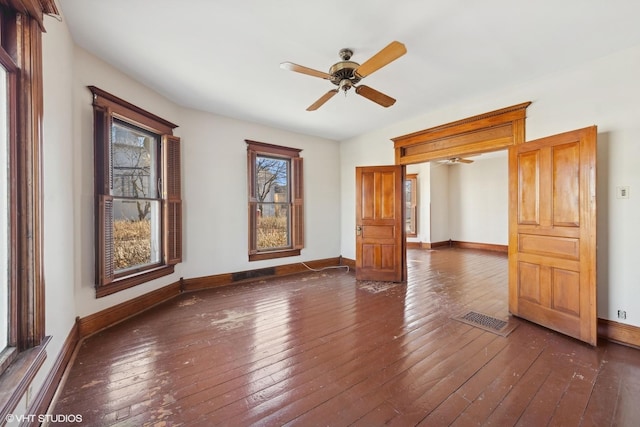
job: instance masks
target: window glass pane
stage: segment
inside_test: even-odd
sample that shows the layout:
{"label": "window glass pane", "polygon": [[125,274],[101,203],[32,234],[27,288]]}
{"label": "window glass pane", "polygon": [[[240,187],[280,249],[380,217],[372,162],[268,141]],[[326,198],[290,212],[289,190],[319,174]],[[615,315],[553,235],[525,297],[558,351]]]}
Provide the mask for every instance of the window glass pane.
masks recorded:
{"label": "window glass pane", "polygon": [[7,74],[5,69],[0,66],[0,351],[6,347],[8,343],[9,316],[8,311],[9,279],[8,259],[9,257],[9,219],[8,211],[9,203],[9,181],[8,177],[9,163],[9,152],[7,118],[7,106],[8,102],[7,93]]}
{"label": "window glass pane", "polygon": [[115,121],[112,127],[112,152],[113,184],[112,195],[118,197],[141,198],[158,198],[157,153],[158,142],[156,135],[141,130],[121,122]]}
{"label": "window glass pane", "polygon": [[405,180],[405,216],[406,232],[411,233],[413,232],[412,225],[412,202],[413,204],[412,195],[412,180]]}
{"label": "window glass pane", "polygon": [[287,247],[291,245],[290,238],[290,204],[262,203],[258,203],[258,216],[256,237],[258,250],[267,250]]}
{"label": "window glass pane", "polygon": [[283,159],[261,156],[256,156],[256,186],[255,184],[256,192],[255,196],[259,202],[268,202],[285,203],[290,201],[289,190],[289,179],[290,161],[287,159]]}
{"label": "window glass pane", "polygon": [[137,201],[133,199],[114,199],[114,246],[116,273],[120,273],[127,270],[147,265],[159,263],[161,255],[160,220],[160,201]]}

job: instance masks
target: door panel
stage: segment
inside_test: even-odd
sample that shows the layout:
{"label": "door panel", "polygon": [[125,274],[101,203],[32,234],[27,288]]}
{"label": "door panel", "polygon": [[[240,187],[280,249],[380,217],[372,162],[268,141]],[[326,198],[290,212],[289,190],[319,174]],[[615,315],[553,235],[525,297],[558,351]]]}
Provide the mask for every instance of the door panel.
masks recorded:
{"label": "door panel", "polygon": [[596,127],[590,127],[510,147],[510,222],[509,267],[510,271],[509,300],[511,313],[594,345],[597,341],[596,288],[596,230],[595,191]]}
{"label": "door panel", "polygon": [[406,262],[403,214],[403,166],[378,166],[374,167],[356,167],[356,279],[361,280],[394,281],[399,282],[406,279]]}

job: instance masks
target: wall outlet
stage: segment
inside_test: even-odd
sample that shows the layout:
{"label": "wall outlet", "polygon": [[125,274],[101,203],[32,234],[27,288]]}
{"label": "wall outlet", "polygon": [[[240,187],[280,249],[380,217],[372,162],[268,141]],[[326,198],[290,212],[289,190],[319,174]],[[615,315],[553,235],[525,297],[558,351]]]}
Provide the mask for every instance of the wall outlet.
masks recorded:
{"label": "wall outlet", "polygon": [[629,199],[629,195],[630,187],[628,186],[620,186],[616,187],[616,198],[621,199]]}
{"label": "wall outlet", "polygon": [[622,310],[618,310],[617,313],[617,317],[620,319],[626,319],[626,311]]}

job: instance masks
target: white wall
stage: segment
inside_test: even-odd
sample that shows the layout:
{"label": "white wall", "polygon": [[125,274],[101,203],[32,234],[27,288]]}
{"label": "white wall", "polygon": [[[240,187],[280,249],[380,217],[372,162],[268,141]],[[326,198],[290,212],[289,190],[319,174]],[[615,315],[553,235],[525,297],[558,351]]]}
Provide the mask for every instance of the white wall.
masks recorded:
{"label": "white wall", "polygon": [[[353,169],[365,160],[373,160],[380,164],[394,164],[391,138],[526,101],[533,101],[527,112],[527,140],[534,139],[596,124],[598,128],[598,236],[598,317],[640,326],[640,298],[637,291],[640,280],[640,270],[635,267],[637,256],[637,243],[640,239],[640,225],[637,220],[640,216],[640,175],[637,171],[637,160],[640,156],[640,145],[637,140],[640,133],[640,105],[636,102],[640,95],[640,45],[594,61],[516,86],[492,92],[413,117],[389,127],[341,142],[342,200],[342,254],[346,257],[355,258],[355,240],[352,232],[355,221]],[[630,199],[615,199],[615,186],[630,185]],[[627,320],[617,319],[616,312],[619,308],[627,311]]]}
{"label": "white wall", "polygon": [[463,163],[447,166],[449,173],[448,195],[449,229],[450,238],[455,241],[508,245],[508,162],[505,150],[502,157],[483,158],[483,156],[474,157],[474,163],[468,164]]}
{"label": "white wall", "polygon": [[[183,146],[183,180],[185,227],[186,238],[182,275],[187,278],[254,269],[270,266],[334,257],[340,255],[340,205],[339,188],[340,184],[339,149],[337,142],[278,130],[259,125],[191,110],[183,110],[179,122],[182,130]],[[302,149],[300,155],[304,158],[305,246],[300,256],[272,260],[248,262],[247,154],[245,139]]]}
{"label": "white wall", "polygon": [[448,241],[451,237],[450,229],[449,206],[449,166],[437,163],[432,166],[430,173],[431,215],[431,238],[430,242],[437,242]]}

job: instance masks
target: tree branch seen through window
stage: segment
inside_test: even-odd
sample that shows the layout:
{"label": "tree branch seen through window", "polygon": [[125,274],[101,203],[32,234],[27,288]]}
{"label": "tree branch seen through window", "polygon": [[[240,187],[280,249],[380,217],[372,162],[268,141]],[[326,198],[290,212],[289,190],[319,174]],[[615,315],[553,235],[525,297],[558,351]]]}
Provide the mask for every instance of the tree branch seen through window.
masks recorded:
{"label": "tree branch seen through window", "polygon": [[248,147],[249,203],[249,259],[253,260],[298,255],[303,245],[303,227],[304,229],[302,194],[302,159],[299,155],[299,150],[251,141],[247,141]]}

